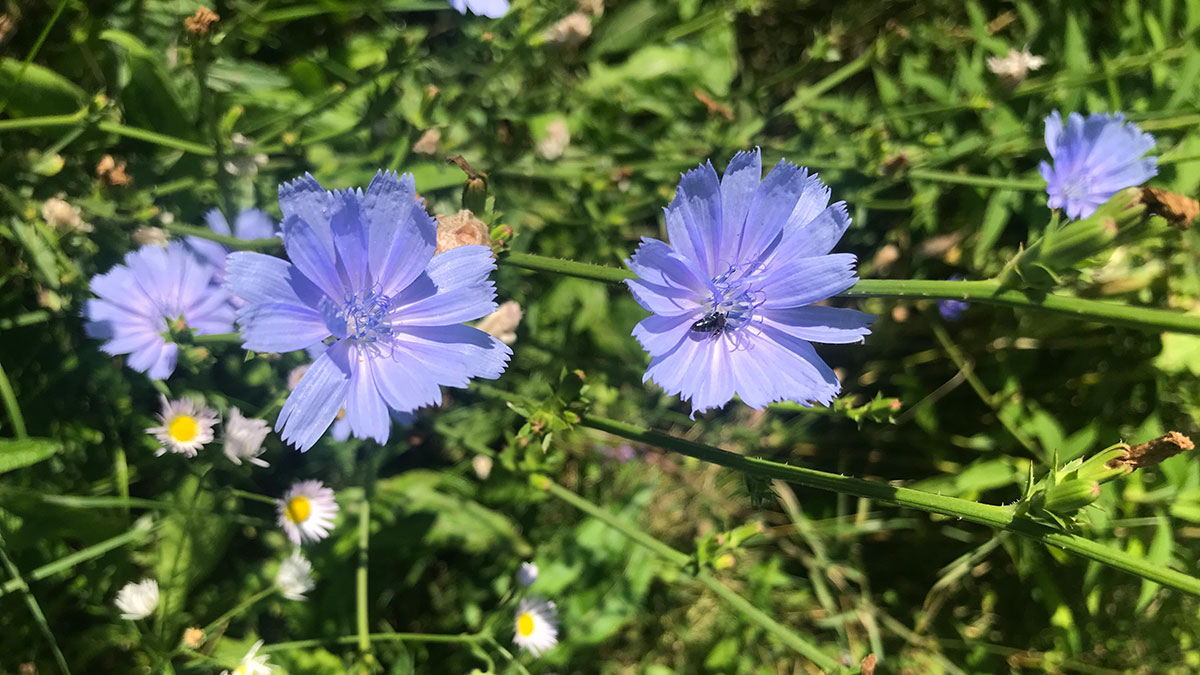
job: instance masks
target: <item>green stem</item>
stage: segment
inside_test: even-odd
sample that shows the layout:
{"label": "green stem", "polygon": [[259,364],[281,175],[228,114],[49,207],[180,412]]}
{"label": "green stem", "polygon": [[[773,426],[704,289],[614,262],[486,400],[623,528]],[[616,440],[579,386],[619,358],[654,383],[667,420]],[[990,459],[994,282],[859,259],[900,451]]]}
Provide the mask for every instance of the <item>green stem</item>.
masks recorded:
{"label": "green stem", "polygon": [[[787,627],[779,623],[702,569],[694,577],[747,619],[756,624],[799,653],[825,671],[839,672],[843,670],[834,659]],[[543,476],[536,476],[533,483],[581,511],[605,523],[641,545],[686,571],[691,565],[691,557],[667,545],[626,520],[617,516]]]}
{"label": "green stem", "polygon": [[202,630],[207,635],[212,634],[215,629],[224,623],[240,614],[253,605],[275,592],[276,588],[272,585],[248,597],[238,604],[218,617],[208,624]]}
{"label": "green stem", "polygon": [[1147,561],[1106,545],[1050,527],[1027,517],[1015,515],[1013,508],[990,505],[852,477],[749,457],[610,419],[588,414],[583,417],[583,425],[628,439],[652,445],[742,472],[790,482],[808,487],[879,501],[962,519],[1017,534],[1184,592],[1200,596],[1200,579]]}
{"label": "green stem", "polygon": [[0,398],[2,398],[15,435],[19,439],[24,439],[28,436],[22,413],[14,391],[2,365],[0,365]]}
{"label": "green stem", "polygon": [[245,338],[239,333],[223,333],[219,334],[192,335],[192,343],[199,344],[241,344]]}
{"label": "green stem", "polygon": [[268,496],[242,490],[238,489],[231,489],[229,493],[241,498],[256,501],[274,506],[278,504],[278,501],[274,498]]}
{"label": "green stem", "polygon": [[[415,642],[438,643],[475,643],[485,641],[485,637],[481,634],[468,634],[450,635],[411,633],[377,633],[366,635],[369,642]],[[259,652],[263,654],[334,645],[349,645],[358,643],[361,638],[358,634],[333,638],[318,638],[276,643],[264,646]]]}
{"label": "green stem", "polygon": [[[1150,308],[1043,293],[1029,292],[1003,287],[996,281],[964,281],[861,279],[851,288],[839,294],[840,297],[897,297],[931,299],[955,299],[987,304],[1042,310],[1071,315],[1080,319],[1153,331],[1169,331],[1200,335],[1200,316]],[[616,284],[636,277],[632,272],[622,269],[523,253],[505,252],[498,257],[499,264],[535,271],[548,272]]]}
{"label": "green stem", "polygon": [[358,649],[365,658],[371,650],[371,641],[369,635],[368,574],[370,527],[370,501],[373,495],[375,479],[376,466],[374,458],[378,453],[366,454],[365,449],[360,448],[359,457],[362,473],[363,494],[359,512],[358,535],[358,558],[356,570],[356,622],[358,638]]}
{"label": "green stem", "polygon": [[215,152],[212,148],[198,143],[148,130],[124,125],[116,122],[102,121],[97,124],[97,128],[103,131],[147,142],[169,148],[204,156],[212,156]]}
{"label": "green stem", "polygon": [[0,120],[0,132],[76,125],[87,118],[87,109],[83,108],[75,113],[45,116],[21,117],[10,119]]}
{"label": "green stem", "polygon": [[1040,178],[1032,179],[1010,178],[964,174],[956,172],[915,168],[908,171],[906,175],[909,178],[983,187],[1039,192],[1045,190],[1046,182]]}
{"label": "green stem", "polygon": [[181,223],[171,223],[164,226],[170,232],[187,236],[192,236],[217,242],[229,248],[236,250],[269,251],[282,249],[283,245],[282,239],[276,238],[250,239],[240,239],[231,235],[221,235],[206,228],[188,225]]}
{"label": "green stem", "polygon": [[17,588],[23,593],[27,605],[41,631],[49,644],[57,665],[64,675],[70,675],[70,669],[44,614],[38,602],[32,593],[15,564],[8,555],[6,543],[2,535],[0,535],[0,560],[14,582],[18,583]]}

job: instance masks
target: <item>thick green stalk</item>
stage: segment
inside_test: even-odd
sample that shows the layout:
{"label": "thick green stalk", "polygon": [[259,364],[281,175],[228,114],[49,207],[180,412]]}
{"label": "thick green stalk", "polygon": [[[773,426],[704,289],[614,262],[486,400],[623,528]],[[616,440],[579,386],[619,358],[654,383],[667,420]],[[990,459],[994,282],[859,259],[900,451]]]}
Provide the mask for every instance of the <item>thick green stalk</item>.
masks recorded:
{"label": "thick green stalk", "polygon": [[[1079,319],[1152,331],[1166,331],[1200,335],[1200,316],[1169,311],[1047,293],[1031,292],[1002,287],[998,281],[963,281],[862,279],[838,297],[893,297],[935,299],[956,299],[979,303],[1048,311],[1071,315]],[[518,252],[503,252],[498,257],[499,264],[535,271],[552,273],[609,283],[617,283],[636,277],[630,270]],[[216,234],[207,229],[174,223],[166,227],[171,231],[217,241],[231,248],[245,250],[273,250],[282,247],[282,241],[275,238],[244,240]]]}
{"label": "thick green stalk", "polygon": [[[705,571],[701,570],[694,577],[746,618],[756,624],[827,672],[840,672],[844,670],[834,659],[787,627],[779,623],[754,605]],[[657,539],[630,522],[617,516],[543,476],[536,476],[534,484],[542,488],[581,511],[604,522],[631,539],[684,570],[690,566],[691,558]]]}
{"label": "thick green stalk", "polygon": [[[980,303],[1043,310],[1072,315],[1076,318],[1146,330],[1200,334],[1200,316],[1168,311],[1045,293],[1034,293],[1003,287],[996,281],[962,281],[862,279],[839,297],[898,297],[932,299],[956,299]],[[548,272],[611,283],[617,283],[634,277],[634,273],[623,269],[527,254],[508,252],[499,257],[500,264],[536,271]]]}
{"label": "thick green stalk", "polygon": [[947,496],[749,457],[610,419],[588,414],[581,421],[586,426],[632,440],[648,444],[747,473],[847,495],[871,499],[962,519],[1019,534],[1033,540],[1194,595],[1200,595],[1200,579],[1168,568],[1074,534],[1064,532],[1026,517],[1016,515],[1012,508],[989,505]]}
{"label": "thick green stalk", "polygon": [[14,391],[2,365],[0,365],[0,399],[2,399],[12,426],[14,434],[18,439],[24,439],[28,436],[22,413]]}
{"label": "thick green stalk", "polygon": [[196,344],[241,344],[244,340],[243,336],[239,333],[223,333],[217,334],[192,335],[192,341]]}

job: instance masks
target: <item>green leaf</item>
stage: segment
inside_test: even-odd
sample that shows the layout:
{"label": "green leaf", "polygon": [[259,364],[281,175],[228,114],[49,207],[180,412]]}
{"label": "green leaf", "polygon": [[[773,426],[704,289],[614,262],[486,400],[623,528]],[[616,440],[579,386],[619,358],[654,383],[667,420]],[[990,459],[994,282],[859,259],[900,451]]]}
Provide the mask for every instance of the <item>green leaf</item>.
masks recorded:
{"label": "green leaf", "polygon": [[0,62],[0,90],[7,101],[6,111],[14,117],[66,114],[74,112],[84,105],[87,96],[83,90],[66,78],[54,71],[34,63],[26,64],[11,58],[2,58]]}
{"label": "green leaf", "polygon": [[38,438],[28,438],[24,439],[0,439],[0,474],[29,466],[47,459],[57,453],[62,449],[61,443],[50,439]]}

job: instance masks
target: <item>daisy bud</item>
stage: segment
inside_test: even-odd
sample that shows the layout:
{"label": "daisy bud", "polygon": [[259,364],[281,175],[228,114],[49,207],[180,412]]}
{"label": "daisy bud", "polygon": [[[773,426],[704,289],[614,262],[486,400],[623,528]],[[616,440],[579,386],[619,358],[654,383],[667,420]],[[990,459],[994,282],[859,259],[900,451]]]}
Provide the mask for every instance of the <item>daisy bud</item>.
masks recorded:
{"label": "daisy bud", "polygon": [[538,577],[539,571],[537,565],[531,562],[522,562],[519,568],[516,577],[518,584],[524,587],[528,587],[534,583]]}
{"label": "daisy bud", "polygon": [[269,426],[264,420],[244,417],[236,406],[230,409],[230,415],[224,426],[224,451],[227,457],[234,463],[240,466],[243,459],[262,468],[270,465],[259,457],[263,451],[262,445],[269,432]]}
{"label": "daisy bud", "polygon": [[204,631],[197,627],[189,627],[183,632],[182,641],[183,646],[189,649],[198,649],[203,643],[206,636]]}

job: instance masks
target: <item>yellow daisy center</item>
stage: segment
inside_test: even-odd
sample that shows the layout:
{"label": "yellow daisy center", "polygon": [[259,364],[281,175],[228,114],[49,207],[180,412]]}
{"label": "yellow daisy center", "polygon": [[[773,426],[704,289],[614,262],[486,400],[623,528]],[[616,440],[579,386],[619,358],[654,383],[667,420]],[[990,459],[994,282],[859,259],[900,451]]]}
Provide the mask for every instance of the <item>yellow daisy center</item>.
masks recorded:
{"label": "yellow daisy center", "polygon": [[523,637],[528,637],[534,632],[535,621],[533,617],[530,613],[521,613],[517,619],[517,632]]}
{"label": "yellow daisy center", "polygon": [[302,523],[308,519],[311,514],[312,509],[311,502],[307,497],[298,495],[289,500],[285,510],[286,517],[292,522],[297,524]]}
{"label": "yellow daisy center", "polygon": [[195,418],[189,415],[179,415],[172,419],[167,428],[167,432],[171,439],[177,442],[186,443],[192,442],[197,436],[199,431],[199,425]]}
{"label": "yellow daisy center", "polygon": [[244,664],[240,664],[232,673],[232,675],[249,675],[250,672],[248,666]]}

